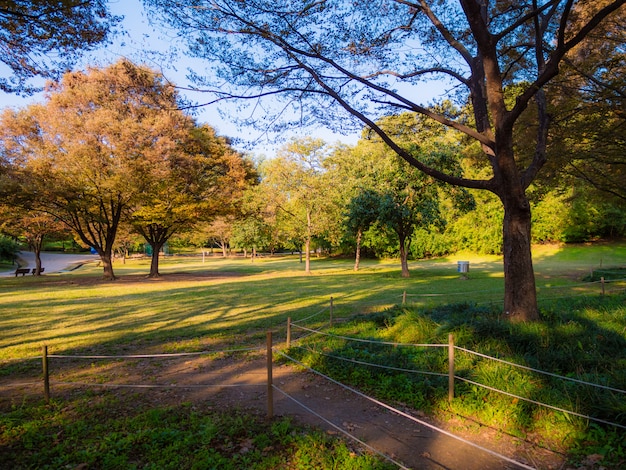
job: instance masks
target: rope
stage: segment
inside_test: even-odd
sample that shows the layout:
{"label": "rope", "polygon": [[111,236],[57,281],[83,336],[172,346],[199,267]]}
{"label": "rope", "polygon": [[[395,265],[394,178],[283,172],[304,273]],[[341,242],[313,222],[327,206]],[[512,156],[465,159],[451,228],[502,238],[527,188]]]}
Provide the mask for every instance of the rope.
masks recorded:
{"label": "rope", "polygon": [[12,358],[8,358],[0,360],[1,361],[11,362],[14,361],[22,361],[37,360],[41,360],[41,356],[35,356],[37,357],[32,357]]}
{"label": "rope", "polygon": [[312,349],[301,346],[297,346],[298,348],[307,350],[313,353],[318,354],[322,356],[329,357],[335,359],[362,365],[374,367],[401,372],[414,373],[426,375],[430,375],[444,377],[448,377],[448,374],[432,372],[424,371],[420,371],[412,369],[407,369],[388,366],[364,362],[359,360],[346,358],[325,353],[316,351]]}
{"label": "rope", "polygon": [[621,428],[626,429],[626,426],[585,415],[569,410],[567,410],[550,405],[537,401],[523,397],[507,392],[482,384],[478,383],[462,377],[454,376],[462,381],[496,392],[515,398],[538,405],[546,407],[551,409],[591,420]]}
{"label": "rope", "polygon": [[24,383],[11,383],[1,384],[2,387],[19,387],[26,386],[41,385],[42,382],[28,382]]}
{"label": "rope", "polygon": [[420,424],[428,428],[443,434],[487,453],[491,455],[506,461],[524,469],[531,470],[535,470],[534,468],[500,454],[476,444],[426,422],[412,416],[380,401],[368,396],[357,390],[347,386],[335,380],[330,377],[311,368],[291,357],[277,350],[277,353],[310,371],[324,378],[329,381],[338,385],[372,402],[397,414]]}
{"label": "rope", "polygon": [[[303,322],[320,315],[330,308],[328,307],[326,307],[321,310],[307,317],[297,320],[299,322]],[[294,324],[293,320],[292,323],[293,324]]]}
{"label": "rope", "polygon": [[344,336],[327,333],[317,330],[311,329],[297,325],[292,325],[303,330],[335,338],[358,342],[374,344],[383,345],[413,347],[449,347],[449,344],[421,344],[403,343],[399,343],[379,341],[369,340],[358,338]]}
{"label": "rope", "polygon": [[400,463],[361,440],[317,413],[284,391],[272,384],[272,388],[278,391],[304,409],[332,427],[360,444],[371,451],[396,465],[403,470],[411,470]]}
{"label": "rope", "polygon": [[531,371],[554,377],[562,380],[566,380],[577,383],[582,384],[620,393],[626,394],[626,391],[620,389],[584,381],[583,380],[571,378],[548,372],[522,365],[514,363],[480,353],[460,347],[454,346],[457,349],[464,352],[485,358],[512,366]]}
{"label": "rope", "polygon": [[245,348],[226,350],[207,351],[187,353],[174,353],[156,354],[134,355],[57,355],[51,354],[46,357],[50,358],[91,359],[127,359],[150,358],[184,357],[205,355],[212,354],[262,350],[259,346],[254,348]]}
{"label": "rope", "polygon": [[179,384],[155,384],[151,385],[145,384],[108,384],[106,383],[98,384],[82,382],[63,382],[51,381],[50,384],[53,385],[81,386],[90,387],[117,388],[129,388],[152,389],[160,388],[185,389],[224,388],[247,387],[253,387],[266,386],[266,383],[258,384]]}

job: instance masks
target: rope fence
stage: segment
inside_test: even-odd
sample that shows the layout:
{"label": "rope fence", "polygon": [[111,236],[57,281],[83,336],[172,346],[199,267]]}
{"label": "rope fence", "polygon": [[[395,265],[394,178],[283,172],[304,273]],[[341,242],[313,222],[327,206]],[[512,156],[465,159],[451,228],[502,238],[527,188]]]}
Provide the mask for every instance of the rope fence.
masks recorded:
{"label": "rope fence", "polygon": [[[365,394],[336,380],[329,376],[309,367],[305,364],[279,351],[278,354],[317,375],[381,407],[432,430],[445,435],[459,441],[471,446],[491,455],[525,469],[532,470],[534,468],[517,461],[460,437],[445,430],[413,416]],[[344,433],[349,435],[347,432],[343,431]]]}
{"label": "rope fence", "polygon": [[[50,376],[49,359],[115,360],[136,359],[155,359],[189,357],[195,357],[213,354],[230,354],[238,352],[249,352],[262,350],[258,347],[241,348],[183,353],[141,354],[119,355],[70,355],[48,354],[48,345],[42,346],[42,370],[44,397],[47,403],[51,398],[51,385],[60,386],[74,386],[104,388],[169,389],[204,389],[213,387],[218,388],[239,387],[258,386],[263,384],[226,384],[222,383],[218,384],[122,384],[79,382],[50,381]],[[33,382],[21,384],[21,386],[33,385],[37,385],[38,383]],[[19,386],[17,383],[12,386]]]}
{"label": "rope fence", "polygon": [[[50,401],[50,386],[68,386],[145,389],[197,389],[215,387],[223,388],[230,387],[267,387],[267,418],[273,418],[274,397],[272,392],[277,391],[323,421],[359,444],[403,469],[407,467],[364,442],[357,437],[321,415],[273,383],[272,363],[274,353],[343,388],[369,401],[411,421],[469,445],[523,469],[533,468],[522,463],[466,440],[382,402],[336,380],[306,365],[274,347],[271,332],[268,332],[266,349],[267,359],[267,381],[250,384],[122,384],[106,383],[66,382],[50,380],[49,359],[86,359],[109,360],[174,358],[226,353],[261,351],[259,347],[229,349],[188,353],[112,355],[74,355],[48,354],[47,346],[42,347],[42,359],[44,394],[45,400]],[[404,373],[414,373],[449,377],[450,397],[454,397],[454,381],[459,380],[541,406],[545,406],[554,410],[625,429],[625,426],[556,407],[475,382],[455,374],[454,367],[454,352],[457,351],[500,362],[515,367],[586,385],[599,387],[617,393],[626,393],[626,391],[558,375],[506,361],[456,346],[451,335],[448,344],[425,344],[384,342],[333,334],[290,323],[289,329],[294,327],[310,334],[315,334],[341,340],[381,346],[448,349],[449,355],[449,374],[393,367],[324,353],[326,356],[345,361],[361,366],[382,368]],[[13,386],[32,386],[42,382],[26,382]],[[315,353],[319,352],[305,346],[296,346]]]}
{"label": "rope fence", "polygon": [[[447,374],[420,370],[400,368],[347,358],[326,353],[321,353],[310,348],[302,347],[313,353],[338,360],[357,364],[361,366],[372,367],[393,371],[426,375],[432,375],[444,377],[448,377],[448,389],[449,401],[455,397],[455,381],[459,380],[485,389],[557,411],[626,430],[626,426],[552,405],[515,394],[477,382],[456,374],[455,365],[455,351],[460,351],[528,371],[545,375],[560,380],[597,388],[626,395],[626,391],[616,388],[564,376],[503,360],[454,345],[454,336],[449,334],[449,344],[419,344],[378,341],[333,334],[296,325],[292,325],[309,333],[316,332],[320,335],[358,343],[367,343],[378,346],[384,345],[396,347],[437,348],[448,348],[448,363],[449,369]],[[287,348],[292,347],[288,339]]]}
{"label": "rope fence", "polygon": [[[274,384],[272,364],[274,353],[375,404],[426,427],[475,447],[521,468],[527,469],[531,467],[468,441],[384,403],[315,370],[274,347],[272,333],[268,331],[266,348],[267,362],[267,382],[241,384],[233,383],[207,384],[122,384],[54,381],[50,379],[49,361],[66,359],[79,360],[110,360],[155,359],[193,357],[215,354],[231,354],[239,352],[263,351],[263,347],[254,347],[207,351],[157,354],[103,355],[78,355],[48,354],[48,347],[43,345],[41,357],[10,358],[8,362],[41,360],[43,381],[12,383],[8,387],[21,387],[42,385],[45,401],[51,401],[51,386],[67,386],[148,389],[195,389],[267,386],[267,416],[272,419],[274,403],[273,391],[277,391],[306,410],[364,447],[404,469],[401,463],[373,448],[341,427],[334,424]],[[455,382],[459,381],[557,411],[622,429],[626,426],[521,396],[471,380],[456,373],[455,366],[455,352],[461,352],[531,372],[548,376],[558,380],[601,389],[614,393],[626,394],[626,390],[560,375],[504,360],[454,345],[454,337],[450,335],[448,344],[420,344],[379,341],[334,334],[317,329],[309,328],[301,324],[318,318],[328,313],[328,324],[332,327],[336,307],[331,296],[329,305],[306,317],[294,321],[287,319],[286,349],[291,348],[294,340],[299,342],[314,335],[324,336],[339,340],[379,346],[423,348],[433,348],[448,352],[448,373],[394,367],[317,351],[300,343],[296,347],[337,360],[351,363],[361,367],[373,367],[404,373],[413,373],[448,378],[449,400],[455,397]],[[455,295],[451,293],[410,294],[402,293],[402,304],[406,303],[408,297],[423,298]],[[602,296],[607,292],[606,284],[617,282],[622,283],[626,280],[602,280],[581,284],[586,287],[592,284],[600,284]],[[539,290],[573,289],[576,285],[543,287]],[[292,341],[292,332],[294,328],[305,333]],[[398,303],[398,297],[386,302],[394,305]],[[501,291],[482,291],[488,293],[502,295]],[[460,292],[456,295],[467,295],[467,292]]]}

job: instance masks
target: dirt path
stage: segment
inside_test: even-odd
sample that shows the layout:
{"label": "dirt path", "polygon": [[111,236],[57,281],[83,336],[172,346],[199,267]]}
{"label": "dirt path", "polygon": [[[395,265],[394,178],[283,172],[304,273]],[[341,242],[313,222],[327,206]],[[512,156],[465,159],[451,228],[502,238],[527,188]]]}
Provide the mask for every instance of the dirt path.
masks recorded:
{"label": "dirt path", "polygon": [[[424,422],[430,423],[525,465],[521,467],[393,412],[312,372],[302,372],[292,365],[273,364],[273,380],[275,387],[292,398],[274,389],[273,416],[287,416],[299,423],[315,426],[335,435],[347,432],[408,468],[430,470],[494,470],[523,468],[554,469],[563,468],[563,456],[484,427],[470,426],[460,420],[443,423],[433,423],[417,411],[401,410]],[[69,392],[68,387],[53,382],[91,382],[88,377],[96,372],[101,379],[105,375],[108,383],[141,384],[169,384],[175,388],[133,389],[133,393],[146,393],[157,404],[199,403],[219,410],[234,408],[265,416],[268,410],[267,385],[267,361],[263,354],[255,354],[244,358],[228,356],[217,358],[200,357],[168,359],[157,363],[143,358],[123,367],[118,362],[113,369],[110,364],[101,371],[94,371],[93,366],[84,374],[70,367],[64,371],[56,370],[52,380],[52,394],[58,396]],[[6,400],[9,389],[14,398],[16,394],[41,394],[40,387],[18,390],[5,387],[6,381],[2,379],[0,387]],[[187,388],[183,386],[201,384],[210,386],[197,388]]]}

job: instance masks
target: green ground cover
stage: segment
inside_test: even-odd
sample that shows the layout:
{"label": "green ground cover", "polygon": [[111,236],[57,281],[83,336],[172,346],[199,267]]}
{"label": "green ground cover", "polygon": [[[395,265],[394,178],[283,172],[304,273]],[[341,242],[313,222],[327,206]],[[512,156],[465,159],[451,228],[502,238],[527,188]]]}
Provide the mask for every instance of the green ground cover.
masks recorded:
{"label": "green ground cover", "polygon": [[[26,372],[40,365],[23,359],[38,356],[45,342],[51,354],[191,352],[235,346],[261,346],[268,330],[274,331],[279,341],[284,338],[288,316],[296,320],[319,314],[306,322],[307,326],[322,326],[328,322],[330,297],[333,301],[333,316],[346,321],[334,327],[340,332],[404,342],[417,341],[419,335],[427,334],[430,340],[439,340],[452,331],[458,336],[458,344],[557,372],[617,383],[624,389],[626,314],[624,310],[623,281],[614,280],[606,286],[612,295],[601,298],[599,284],[581,280],[596,270],[626,266],[626,243],[566,247],[542,246],[535,249],[537,284],[544,322],[539,325],[511,325],[498,319],[497,308],[501,303],[503,286],[501,258],[466,255],[411,263],[412,278],[402,279],[397,261],[365,261],[360,272],[353,272],[351,259],[313,259],[313,273],[306,276],[296,256],[262,257],[253,261],[236,258],[166,257],[162,262],[162,279],[145,280],[150,260],[129,260],[115,265],[118,282],[100,282],[101,269],[94,265],[68,273],[0,279],[0,376]],[[516,403],[515,418],[501,410],[512,403],[479,393],[470,386],[460,385],[458,398],[450,406],[442,397],[443,387],[433,379],[425,389],[415,389],[414,381],[399,376],[375,380],[368,370],[346,379],[365,387],[373,380],[386,385],[375,392],[383,396],[393,390],[392,400],[408,402],[401,390],[414,391],[415,405],[439,415],[447,413],[466,414],[507,428],[512,433],[539,432],[539,425],[551,424],[547,433],[567,444],[575,457],[591,450],[606,454],[606,463],[624,462],[624,433],[616,434],[610,429]],[[28,429],[39,429],[38,413],[42,421],[58,415],[67,433],[90,426],[47,406],[23,404],[3,416],[2,431],[5,444],[9,433],[27,436]],[[570,401],[587,400],[594,413],[623,421],[626,411],[623,397],[608,395],[574,397],[569,389],[564,391]],[[479,378],[495,383],[508,382],[516,391],[534,383],[534,392],[551,387],[550,383],[482,365]],[[458,260],[470,261],[469,280],[462,280],[455,268]],[[21,450],[36,458],[37,446],[19,438]],[[481,406],[488,401],[495,403],[493,408]],[[393,308],[401,303],[404,295],[406,306]],[[410,361],[417,361],[415,354],[409,354]],[[332,360],[324,364],[332,370]]]}

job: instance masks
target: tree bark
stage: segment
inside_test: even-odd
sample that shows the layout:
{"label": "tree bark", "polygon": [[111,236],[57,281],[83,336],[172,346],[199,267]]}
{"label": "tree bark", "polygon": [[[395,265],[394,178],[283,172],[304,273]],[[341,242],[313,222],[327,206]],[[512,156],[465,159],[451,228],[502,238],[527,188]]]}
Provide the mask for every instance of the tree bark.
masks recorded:
{"label": "tree bark", "polygon": [[356,249],[355,260],[354,271],[358,271],[359,270],[360,258],[361,245],[362,235],[362,231],[360,228],[357,232],[356,239]]}
{"label": "tree bark", "polygon": [[310,237],[307,237],[305,241],[305,272],[306,274],[310,274],[310,245],[311,241]]}
{"label": "tree bark", "polygon": [[504,306],[504,313],[506,318],[515,322],[527,322],[539,320],[539,314],[537,305],[536,290],[531,248],[531,216],[530,205],[525,195],[522,200],[511,200],[507,198],[503,200],[504,206],[503,243],[505,287]]}
{"label": "tree bark", "polygon": [[152,250],[151,261],[150,272],[148,278],[155,278],[160,276],[159,269],[159,254],[165,242],[161,243],[150,243]]}
{"label": "tree bark", "polygon": [[103,279],[111,281],[116,279],[116,276],[114,275],[112,259],[112,255],[110,250],[100,253],[100,257],[103,265]]}
{"label": "tree bark", "polygon": [[31,246],[34,252],[35,256],[35,265],[36,265],[34,274],[38,276],[41,275],[42,262],[41,261],[41,254],[43,243],[43,235],[35,237],[35,238]]}
{"label": "tree bark", "polygon": [[312,234],[311,236],[312,230],[312,221],[311,212],[308,208],[306,212],[307,220],[307,234],[305,242],[305,273],[310,275],[310,249]]}
{"label": "tree bark", "polygon": [[408,248],[406,245],[406,240],[404,237],[400,237],[399,242],[400,240],[400,253],[402,272],[402,278],[406,278],[410,277],[410,273],[408,265]]}
{"label": "tree bark", "polygon": [[531,209],[526,190],[514,159],[513,140],[512,132],[507,133],[502,130],[500,142],[502,145],[497,148],[497,164],[496,170],[497,191],[504,208],[503,237],[504,286],[504,317],[515,322],[527,322],[539,320],[539,313],[537,304],[536,289],[531,248]]}

